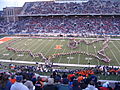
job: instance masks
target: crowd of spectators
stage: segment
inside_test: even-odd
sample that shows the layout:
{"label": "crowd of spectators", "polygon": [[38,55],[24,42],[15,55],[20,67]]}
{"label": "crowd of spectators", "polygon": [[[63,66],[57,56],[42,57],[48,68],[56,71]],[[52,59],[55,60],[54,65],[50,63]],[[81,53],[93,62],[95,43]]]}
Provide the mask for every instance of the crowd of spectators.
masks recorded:
{"label": "crowd of spectators", "polygon": [[13,22],[8,22],[4,20],[0,20],[0,34],[8,34],[10,29],[10,27],[11,29],[14,24]]}
{"label": "crowd of spectators", "polygon": [[5,27],[7,27],[7,23],[3,20],[0,20],[0,33],[5,33],[6,31],[4,30],[8,28]]}
{"label": "crowd of spectators", "polygon": [[[118,0],[90,0],[87,2],[79,3],[75,2],[65,3],[58,3],[53,1],[35,2],[26,2],[23,8],[22,14],[28,16],[26,15],[36,14],[45,14],[41,16],[31,17],[20,17],[20,20],[14,23],[8,23],[4,21],[0,21],[0,33],[6,33],[13,34],[18,33],[26,34],[30,33],[29,34],[47,33],[54,33],[73,34],[73,33],[81,35],[96,34],[116,34],[116,35],[120,34],[120,18],[117,14],[119,15],[120,13],[120,1]],[[92,16],[78,16],[81,15],[85,15],[83,14],[88,14]],[[93,16],[97,14],[98,15],[104,15],[102,16]],[[110,14],[115,15],[117,16],[111,16],[112,15]],[[106,14],[110,16],[105,16]]]}
{"label": "crowd of spectators", "polygon": [[119,14],[120,12],[120,3],[119,1],[111,0],[90,0],[87,2],[80,3],[76,2],[65,3],[63,2],[60,3],[52,1],[47,2],[49,1],[43,2],[29,2],[24,5],[24,9],[25,8],[23,12],[24,15],[39,14],[63,14],[61,15],[66,14],[91,14],[89,13],[96,14]]}
{"label": "crowd of spectators", "polygon": [[116,34],[116,35],[120,34],[120,21],[119,16],[50,16],[44,17],[40,16],[42,17],[29,17],[25,18],[22,20],[15,23],[11,29],[10,33],[11,32],[18,33],[59,33],[70,34],[68,33],[73,34],[80,34],[78,35],[87,34],[107,34],[111,35],[112,34]]}
{"label": "crowd of spectators", "polygon": [[[52,74],[51,75],[46,77],[42,77],[37,74],[35,74],[35,70],[37,73],[41,72],[45,72],[40,70],[41,66],[38,65],[34,66],[20,65],[16,65],[10,64],[9,67],[9,69],[14,70],[14,73],[13,71],[11,72],[7,71],[3,72],[0,73],[0,90],[120,90],[120,83],[113,83],[116,85],[113,87],[111,87],[110,82],[107,82],[103,83],[99,81],[97,76],[96,75],[96,74],[111,75],[111,74],[118,75],[119,77],[120,73],[120,69],[118,68],[106,66],[98,66],[91,68],[75,69],[74,70],[68,69],[57,69],[53,71],[48,71]],[[4,67],[4,64],[0,64],[1,67]]]}

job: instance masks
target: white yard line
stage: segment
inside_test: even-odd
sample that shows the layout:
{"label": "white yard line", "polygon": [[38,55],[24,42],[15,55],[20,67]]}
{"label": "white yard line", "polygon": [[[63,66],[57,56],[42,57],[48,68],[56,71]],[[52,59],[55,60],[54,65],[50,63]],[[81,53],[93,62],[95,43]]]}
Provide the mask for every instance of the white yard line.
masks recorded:
{"label": "white yard line", "polygon": [[80,64],[80,53],[78,56],[78,64]]}
{"label": "white yard line", "polygon": [[57,54],[56,53],[58,50],[57,48],[53,54]]}
{"label": "white yard line", "polygon": [[[36,46],[39,47],[39,45],[41,45],[44,41],[42,39],[42,43],[38,45],[37,44],[39,43],[34,43],[32,41],[31,45],[33,43],[33,47],[29,48],[29,50],[32,49],[32,53],[37,49]],[[29,56],[29,55],[26,57],[25,56],[23,60],[26,60],[24,59],[31,56]],[[35,46],[35,48],[33,50],[32,48]],[[38,38],[38,40],[39,40],[39,39]],[[32,60],[33,60],[33,59],[32,58]]]}
{"label": "white yard line", "polygon": [[[17,43],[14,47],[18,48],[19,46],[23,45],[21,43],[18,47],[18,45]],[[9,57],[10,58],[11,58],[15,55],[14,54]],[[3,53],[7,52],[5,51],[1,52]],[[17,42],[20,43],[22,42]],[[3,55],[2,58],[4,57]]]}
{"label": "white yard line", "polygon": [[[95,53],[97,55],[97,51],[96,48],[94,48]],[[98,61],[98,65],[100,65],[100,61],[99,60],[97,60]],[[100,41],[98,41],[99,44],[100,45]],[[97,42],[96,42],[97,43]],[[96,46],[95,46],[96,47]],[[101,46],[100,46],[101,47]],[[101,48],[100,48],[101,49]]]}
{"label": "white yard line", "polygon": [[113,40],[112,43],[114,46],[118,51],[120,54],[120,50],[113,42]]}
{"label": "white yard line", "polygon": [[[95,67],[97,65],[91,65],[89,66],[89,65],[75,64],[69,64],[57,63],[53,63],[53,65],[65,66],[69,66],[73,67],[71,66],[75,67]],[[36,62],[26,61],[22,61],[8,60],[4,60],[0,59],[0,62],[6,62],[15,63],[19,63],[23,64],[21,63],[28,64],[36,64]],[[44,64],[44,62],[37,62],[40,64]],[[114,66],[115,67],[120,68],[120,66]],[[113,66],[109,66],[112,67],[113,67]]]}
{"label": "white yard line", "polygon": [[[4,53],[5,51],[4,52],[5,46],[8,44],[6,42],[4,43],[5,45],[1,47],[4,47],[1,49],[1,53]],[[9,42],[8,40],[7,42]],[[5,44],[5,43],[6,43],[6,44]]]}
{"label": "white yard line", "polygon": [[[1,53],[7,52],[5,50],[4,52],[5,46],[9,45],[7,43],[4,47],[3,45],[4,48],[2,48],[2,52]],[[15,44],[15,46],[16,46],[16,45]]]}
{"label": "white yard line", "polygon": [[[87,50],[88,54],[89,53],[88,50],[89,52],[88,48],[88,44],[86,48],[87,48]],[[88,63],[90,63],[90,60],[88,58]]]}
{"label": "white yard line", "polygon": [[[54,42],[51,46],[47,51],[45,54],[45,57],[56,43],[57,43],[58,39],[55,41]],[[53,40],[53,39],[52,38],[52,40]]]}
{"label": "white yard line", "polygon": [[[47,42],[42,48],[41,50],[40,48],[40,52],[43,52],[41,51],[45,49],[43,48],[47,48],[45,47],[47,46],[49,42]],[[48,38],[47,40],[49,40]],[[44,52],[43,54],[45,54]]]}
{"label": "white yard line", "polygon": [[[27,39],[25,42],[20,45],[22,45],[28,41]],[[16,57],[15,60],[18,60],[19,57]],[[20,50],[24,48],[23,46],[21,49],[20,47]],[[18,53],[17,52],[17,54],[18,54]]]}
{"label": "white yard line", "polygon": [[4,49],[7,49],[5,48],[6,44],[4,47],[3,45],[1,50],[0,48],[1,51],[0,52],[1,54],[5,52]]}
{"label": "white yard line", "polygon": [[[30,57],[29,53],[26,57],[23,58],[23,62],[26,58]],[[34,47],[34,45],[37,45],[37,43],[33,43],[34,41],[31,44],[33,43],[33,47],[29,48],[29,50]],[[32,53],[33,53],[34,49],[32,49]],[[30,44],[30,43],[29,44]],[[33,60],[33,59],[32,60]]]}
{"label": "white yard line", "polygon": [[[115,46],[116,45],[112,42],[114,41],[111,41],[114,47],[120,52],[119,48]],[[120,63],[117,59],[114,53],[113,53],[119,65],[120,65]],[[111,49],[111,51],[112,51],[112,50]]]}
{"label": "white yard line", "polygon": [[[7,44],[8,43],[5,43],[1,45],[5,45],[1,47],[3,49],[0,49],[2,51],[4,51],[5,47]],[[9,42],[9,41],[8,40],[8,42]]]}
{"label": "white yard line", "polygon": [[[38,47],[33,49],[33,51],[38,49],[40,45],[44,44],[44,43],[45,41],[46,40],[43,41],[42,39],[42,43],[39,45],[38,46]],[[43,46],[45,47],[42,47],[42,50],[41,48],[39,52],[43,52],[41,51],[45,49],[44,48],[46,48],[46,47],[49,42],[47,42],[46,45]],[[47,40],[48,40],[50,39],[45,39]],[[36,44],[38,44],[37,42]],[[43,54],[45,54],[44,52]],[[44,61],[43,63],[45,63]],[[39,39],[38,38],[38,40],[39,40]],[[33,59],[32,58],[32,60],[33,60]]]}
{"label": "white yard line", "polygon": [[[71,53],[69,56],[68,65],[70,63],[71,57]],[[72,52],[72,49],[69,51]]]}
{"label": "white yard line", "polygon": [[[80,64],[80,53],[78,56],[78,64]],[[80,51],[81,43],[80,43],[79,47],[79,51]]]}
{"label": "white yard line", "polygon": [[[38,49],[40,45],[42,45],[45,41],[46,40],[41,40],[42,42],[38,45],[37,45],[37,49],[36,47],[32,50],[33,52]],[[35,43],[37,44],[38,44],[39,43]],[[38,40],[39,40],[39,39],[38,38]],[[40,51],[41,51],[41,50],[40,49]]]}
{"label": "white yard line", "polygon": [[[100,43],[99,41],[99,43],[101,48],[103,47]],[[109,65],[110,67],[110,62]],[[109,43],[110,43],[110,42],[109,41]],[[104,53],[105,53],[105,52],[104,51]]]}
{"label": "white yard line", "polygon": [[[120,64],[115,55],[111,49],[109,49],[113,55],[118,64],[120,65]],[[109,47],[109,46],[108,45],[108,47]]]}
{"label": "white yard line", "polygon": [[[91,63],[90,62],[89,57],[87,55],[84,57],[88,57],[88,61],[87,64]],[[87,45],[86,49],[88,53],[88,45],[86,44],[84,45]],[[87,38],[84,38],[86,39],[84,40],[88,42]],[[86,51],[85,50],[85,52],[86,52]]]}
{"label": "white yard line", "polygon": [[[38,43],[35,43],[35,45],[37,45],[37,47],[35,46],[35,48],[34,49],[32,49],[32,52],[33,52],[39,48],[40,45],[42,45],[45,42],[45,40],[41,40],[42,42],[39,45],[37,45]],[[33,48],[34,46],[32,47]],[[38,42],[40,42],[38,41]],[[39,39],[38,39],[39,40]]]}
{"label": "white yard line", "polygon": [[[61,55],[58,61],[59,64],[60,62],[62,57]],[[64,54],[65,49],[64,47],[62,54],[63,52]],[[64,40],[64,39],[63,38],[63,40]],[[69,41],[69,40],[68,39],[68,41]],[[62,44],[62,41],[61,42]]]}
{"label": "white yard line", "polygon": [[[102,47],[102,45],[101,45],[99,40],[100,50]],[[100,66],[100,62],[99,60],[99,64]]]}
{"label": "white yard line", "polygon": [[71,55],[70,53],[68,63],[69,65]]}
{"label": "white yard line", "polygon": [[120,44],[120,42],[118,40],[117,42]]}

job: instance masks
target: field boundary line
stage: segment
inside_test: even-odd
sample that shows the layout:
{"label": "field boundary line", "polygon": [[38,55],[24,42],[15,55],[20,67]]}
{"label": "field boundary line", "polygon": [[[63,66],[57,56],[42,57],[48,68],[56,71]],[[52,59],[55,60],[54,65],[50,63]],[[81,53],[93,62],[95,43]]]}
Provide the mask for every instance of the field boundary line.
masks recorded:
{"label": "field boundary line", "polygon": [[[97,65],[90,65],[76,64],[71,64],[57,63],[53,63],[53,65],[63,66],[67,66],[80,67],[95,67]],[[9,60],[4,60],[0,59],[0,62],[6,62],[13,63],[17,63],[24,64],[22,63],[27,64],[36,64],[36,62],[27,61],[23,61]],[[109,66],[111,67],[115,67],[120,68],[120,66]],[[37,62],[40,64],[46,64],[43,62]],[[104,64],[103,66],[105,66]]]}

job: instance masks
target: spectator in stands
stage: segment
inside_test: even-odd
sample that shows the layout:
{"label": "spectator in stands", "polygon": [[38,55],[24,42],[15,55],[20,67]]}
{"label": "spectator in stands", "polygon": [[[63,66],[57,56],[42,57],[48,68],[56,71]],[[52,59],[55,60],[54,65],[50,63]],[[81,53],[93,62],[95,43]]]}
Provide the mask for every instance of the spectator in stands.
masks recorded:
{"label": "spectator in stands", "polygon": [[20,76],[16,76],[16,82],[12,85],[10,90],[30,90],[26,87],[28,86],[26,86],[22,83],[23,77],[22,75],[18,75]]}
{"label": "spectator in stands", "polygon": [[27,78],[26,76],[26,80],[24,84],[24,85],[28,87],[29,90],[33,90],[34,85],[33,84],[33,83],[28,76]]}
{"label": "spectator in stands", "polygon": [[[58,73],[62,73],[65,72],[65,71],[61,69],[57,70],[55,70],[55,72],[50,76],[53,77],[54,77],[54,79],[52,78],[48,78],[48,82],[46,84],[42,84],[42,82],[46,79],[38,77],[38,81],[36,82],[35,87],[37,87],[36,90],[37,90],[38,87],[38,90],[39,90],[52,88],[56,90],[58,89],[59,90],[63,89],[64,90],[72,90],[70,89],[75,90],[80,89],[85,90],[89,90],[87,89],[92,88],[92,90],[96,90],[97,87],[100,90],[112,90],[111,86],[110,86],[109,82],[107,82],[102,85],[101,82],[97,82],[97,78],[96,75],[90,75],[87,77],[83,77],[84,75],[84,73],[82,77],[80,76],[82,75],[81,72],[84,71],[84,72],[88,71],[93,70],[94,74],[96,74],[96,69],[97,71],[97,75],[98,73],[100,74],[107,71],[108,73],[110,70],[114,70],[114,72],[119,71],[119,68],[108,66],[97,66],[94,68],[86,68],[78,70],[79,69],[75,70],[71,70],[67,69],[66,73],[72,73],[72,74],[65,74],[64,78],[62,80],[60,74]],[[22,86],[23,90],[27,88],[27,90],[28,90],[28,88],[24,85],[22,84],[22,76],[17,76],[16,79],[17,83],[16,81],[13,85],[12,84],[9,80],[8,79],[9,75],[13,75],[12,78],[15,75],[23,75],[25,80],[27,76],[29,81],[33,75],[36,79],[37,74],[31,73],[31,70],[37,66],[33,66],[31,69],[31,66],[15,65],[15,68],[12,69],[17,71],[16,73],[11,73],[5,72],[7,73],[1,73],[0,76],[0,90],[3,89],[1,90],[10,90],[10,86],[12,90],[16,90],[17,87],[21,88]],[[115,85],[115,89],[113,90],[119,90],[120,86],[120,83],[116,83]],[[25,82],[25,83],[28,87],[29,82]],[[79,78],[75,79],[77,78],[72,78],[74,76]],[[1,64],[2,68],[3,67],[5,66]],[[73,73],[78,72],[77,73],[73,75]],[[67,79],[67,76],[69,76],[69,79]],[[18,69],[20,71],[18,74]],[[72,82],[70,85],[71,80]],[[34,75],[35,75],[36,75],[35,77]],[[79,80],[79,84],[78,82]],[[88,87],[87,85],[88,83]],[[13,86],[11,87],[11,85]],[[96,88],[95,87],[96,84]],[[105,69],[107,70],[104,70]],[[39,81],[41,82],[38,82]],[[8,89],[5,89],[6,88]],[[30,90],[30,87],[29,89]]]}
{"label": "spectator in stands", "polygon": [[72,90],[72,87],[68,85],[69,81],[67,78],[64,78],[62,81],[62,85],[61,83],[58,87],[58,90]]}
{"label": "spectator in stands", "polygon": [[10,82],[13,84],[16,82],[15,75],[12,75],[10,79]]}
{"label": "spectator in stands", "polygon": [[10,90],[12,84],[9,80],[8,77],[9,79],[9,75],[5,74],[6,73],[1,73],[0,76],[0,90]]}
{"label": "spectator in stands", "polygon": [[103,83],[102,87],[99,87],[100,90],[112,90],[112,89],[109,84],[109,82],[104,82],[106,83]]}
{"label": "spectator in stands", "polygon": [[26,15],[29,14],[29,15],[32,14],[82,14],[80,13],[85,14],[90,13],[90,14],[92,13],[99,14],[103,13],[102,14],[120,13],[119,6],[120,2],[119,4],[119,1],[101,0],[89,0],[88,2],[84,2],[80,3],[76,2],[68,3],[57,3],[53,1],[49,2],[51,1],[47,2],[32,2],[32,3],[30,2],[25,4],[26,8],[27,7],[25,10],[24,9],[22,13]]}
{"label": "spectator in stands", "polygon": [[95,86],[96,86],[96,88],[100,89],[98,88],[102,87],[102,85],[100,81],[98,81]]}
{"label": "spectator in stands", "polygon": [[72,90],[82,90],[80,86],[80,85],[77,80],[74,80],[73,83]]}
{"label": "spectator in stands", "polygon": [[90,82],[87,87],[88,88],[83,89],[86,90],[97,90],[99,89],[95,88],[95,82],[94,81],[90,81]]}
{"label": "spectator in stands", "polygon": [[23,33],[21,32],[28,33],[62,33],[67,34],[74,33],[79,34],[84,36],[84,34],[92,34],[90,33],[95,34],[107,34],[111,35],[112,34],[116,34],[116,35],[120,34],[119,29],[119,25],[120,21],[119,16],[117,18],[117,16],[113,18],[112,16],[107,17],[107,16],[98,17],[94,16],[88,16],[90,17],[84,16],[76,16],[78,17],[73,16],[69,17],[69,16],[63,18],[62,16],[57,16],[59,17],[38,17],[34,18],[36,17],[26,18],[28,19],[24,18],[23,20],[16,22],[16,24],[13,24],[13,25],[9,31],[14,30],[13,34],[14,33]]}
{"label": "spectator in stands", "polygon": [[89,79],[91,81],[95,81],[93,82],[97,83],[97,77],[95,75],[91,75]]}
{"label": "spectator in stands", "polygon": [[115,83],[115,86],[114,90],[120,90],[120,83]]}
{"label": "spectator in stands", "polygon": [[64,72],[62,76],[62,78],[67,78],[67,74]]}
{"label": "spectator in stands", "polygon": [[43,86],[44,86],[42,80],[43,79],[39,76],[37,79],[37,80],[35,84],[35,90],[42,90]]}
{"label": "spectator in stands", "polygon": [[33,78],[31,80],[33,83],[34,86],[36,82],[36,76],[35,75],[31,77]]}
{"label": "spectator in stands", "polygon": [[58,88],[55,84],[54,86],[54,79],[52,78],[48,78],[48,84],[47,84],[43,86],[43,90],[58,90]]}

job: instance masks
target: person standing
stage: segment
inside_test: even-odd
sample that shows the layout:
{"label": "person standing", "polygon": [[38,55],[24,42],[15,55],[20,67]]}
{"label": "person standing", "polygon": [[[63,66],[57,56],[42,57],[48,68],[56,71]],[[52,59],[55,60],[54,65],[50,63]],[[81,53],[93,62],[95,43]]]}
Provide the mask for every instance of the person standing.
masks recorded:
{"label": "person standing", "polygon": [[10,90],[12,84],[8,78],[9,78],[9,75],[5,74],[1,74],[0,77],[0,90]]}
{"label": "person standing", "polygon": [[36,82],[35,85],[35,90],[42,90],[43,86],[42,78],[40,77],[38,77]]}
{"label": "person standing", "polygon": [[10,90],[30,90],[26,87],[28,86],[26,86],[22,83],[23,77],[21,74],[20,76],[16,76],[16,82],[11,86]]}
{"label": "person standing", "polygon": [[28,87],[29,90],[33,90],[34,84],[33,86],[33,82],[29,79],[31,78],[26,77],[27,81],[23,84]]}

